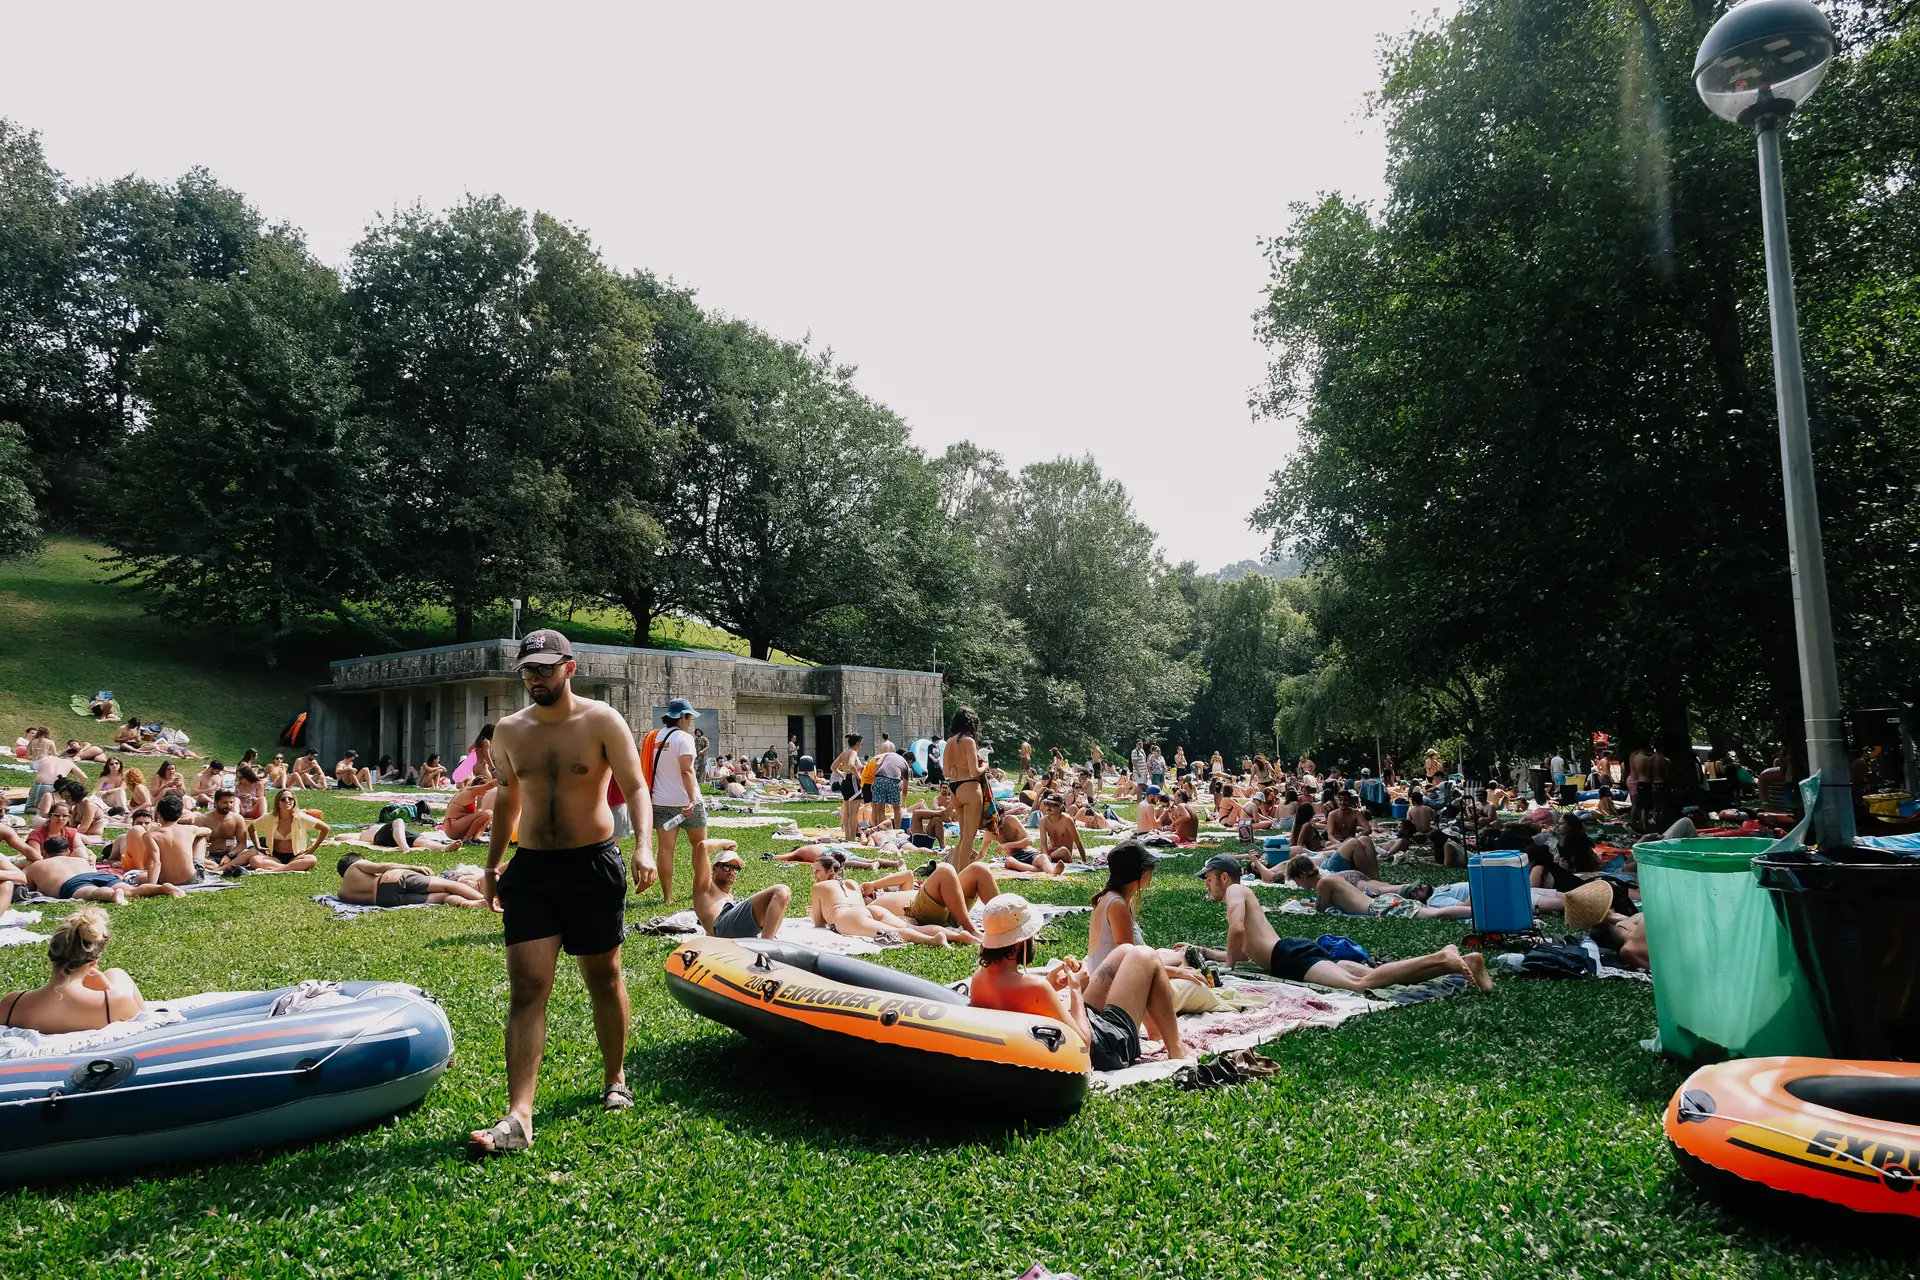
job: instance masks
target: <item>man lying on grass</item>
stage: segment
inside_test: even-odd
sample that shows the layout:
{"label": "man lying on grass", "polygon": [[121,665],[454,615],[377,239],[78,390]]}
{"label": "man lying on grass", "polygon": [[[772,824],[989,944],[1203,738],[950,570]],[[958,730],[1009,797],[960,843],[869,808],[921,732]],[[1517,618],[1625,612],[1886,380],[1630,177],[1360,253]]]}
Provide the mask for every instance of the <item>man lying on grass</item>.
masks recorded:
{"label": "man lying on grass", "polygon": [[1089,1045],[1093,1069],[1107,1072],[1130,1066],[1141,1056],[1140,1027],[1164,1043],[1169,1059],[1189,1056],[1179,1034],[1170,983],[1159,957],[1151,948],[1129,944],[1114,948],[1093,972],[1067,962],[1054,966],[1044,978],[1023,972],[1034,956],[1033,938],[1042,928],[1041,912],[1023,897],[1009,893],[993,899],[984,912],[981,964],[970,985],[970,1001],[973,1006],[1056,1019],[1076,1028]]}
{"label": "man lying on grass", "polygon": [[[703,929],[713,936],[726,938],[775,937],[784,919],[792,891],[784,882],[771,885],[740,901],[730,893],[744,865],[734,840],[708,839],[695,848],[696,870],[692,904]],[[711,876],[699,875],[699,860],[711,858]]]}
{"label": "man lying on grass", "polygon": [[128,878],[109,870],[97,869],[90,857],[71,855],[65,838],[56,836],[43,842],[44,854],[25,868],[26,886],[39,894],[60,899],[123,903],[133,896],[182,896],[182,890],[171,884],[133,884]]}
{"label": "man lying on grass", "polygon": [[1403,897],[1400,890],[1414,888],[1368,878],[1356,869],[1327,872],[1306,856],[1296,856],[1286,864],[1287,878],[1294,886],[1314,893],[1319,910],[1354,916],[1389,915],[1405,918],[1471,919],[1473,912],[1469,902],[1462,900],[1439,906],[1423,905],[1418,894],[1410,892]]}
{"label": "man lying on grass", "polygon": [[361,854],[349,852],[340,857],[336,869],[342,881],[338,896],[342,902],[386,908],[423,905],[451,905],[463,907],[482,907],[487,902],[480,890],[461,881],[439,877],[427,866],[370,861]]}
{"label": "man lying on grass", "polygon": [[1463,974],[1484,992],[1491,992],[1494,984],[1480,953],[1462,954],[1452,945],[1428,955],[1371,967],[1354,961],[1337,961],[1314,940],[1278,937],[1250,888],[1240,883],[1240,861],[1224,854],[1210,858],[1199,874],[1204,880],[1209,898],[1226,906],[1229,942],[1224,949],[1195,946],[1208,959],[1231,965],[1247,959],[1278,978],[1355,991],[1419,982],[1452,973]]}

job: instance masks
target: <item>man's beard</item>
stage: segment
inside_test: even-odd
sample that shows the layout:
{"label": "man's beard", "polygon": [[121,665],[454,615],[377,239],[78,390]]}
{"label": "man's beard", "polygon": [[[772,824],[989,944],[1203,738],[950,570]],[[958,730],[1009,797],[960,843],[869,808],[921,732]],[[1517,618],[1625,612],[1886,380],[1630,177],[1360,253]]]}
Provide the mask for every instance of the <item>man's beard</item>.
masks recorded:
{"label": "man's beard", "polygon": [[536,704],[544,707],[553,705],[561,697],[563,687],[549,686],[532,688],[528,691],[530,700]]}

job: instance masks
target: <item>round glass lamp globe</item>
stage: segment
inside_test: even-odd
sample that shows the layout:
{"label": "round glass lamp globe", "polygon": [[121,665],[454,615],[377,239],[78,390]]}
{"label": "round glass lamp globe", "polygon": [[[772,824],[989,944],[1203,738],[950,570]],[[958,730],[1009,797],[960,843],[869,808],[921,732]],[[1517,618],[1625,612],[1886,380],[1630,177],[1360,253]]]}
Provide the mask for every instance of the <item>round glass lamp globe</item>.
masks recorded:
{"label": "round glass lamp globe", "polygon": [[1748,0],[1723,15],[1704,39],[1694,66],[1695,86],[1705,104],[1719,117],[1746,125],[1764,116],[1788,114],[1810,98],[1831,65],[1835,49],[1834,31],[1824,14],[1808,0]]}

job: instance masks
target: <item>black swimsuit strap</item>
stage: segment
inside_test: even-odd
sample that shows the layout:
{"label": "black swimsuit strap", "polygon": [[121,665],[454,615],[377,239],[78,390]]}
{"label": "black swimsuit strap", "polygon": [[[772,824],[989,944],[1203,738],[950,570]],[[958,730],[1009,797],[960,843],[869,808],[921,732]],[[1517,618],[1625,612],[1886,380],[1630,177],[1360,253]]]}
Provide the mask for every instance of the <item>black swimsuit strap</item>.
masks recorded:
{"label": "black swimsuit strap", "polygon": [[4,1026],[10,1029],[13,1025],[12,1018],[17,1007],[18,1001],[24,996],[25,992],[24,990],[14,994],[13,998],[8,1007],[8,1011],[5,1019]]}

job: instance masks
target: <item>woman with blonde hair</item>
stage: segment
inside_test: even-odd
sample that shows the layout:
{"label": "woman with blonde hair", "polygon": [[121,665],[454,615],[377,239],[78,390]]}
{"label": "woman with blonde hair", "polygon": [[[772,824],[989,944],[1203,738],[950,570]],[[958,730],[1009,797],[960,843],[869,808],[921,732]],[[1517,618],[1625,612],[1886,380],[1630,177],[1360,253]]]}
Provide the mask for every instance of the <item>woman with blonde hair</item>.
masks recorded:
{"label": "woman with blonde hair", "polygon": [[125,772],[126,801],[129,812],[143,808],[151,809],[154,799],[148,787],[143,773],[138,767],[128,767]]}
{"label": "woman with blonde hair", "polygon": [[47,944],[52,976],[41,988],[0,997],[0,1026],[57,1034],[101,1029],[113,1022],[130,1019],[144,1010],[144,1001],[136,984],[123,969],[101,970],[98,965],[109,939],[108,915],[100,907],[85,907],[63,919]]}

